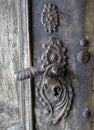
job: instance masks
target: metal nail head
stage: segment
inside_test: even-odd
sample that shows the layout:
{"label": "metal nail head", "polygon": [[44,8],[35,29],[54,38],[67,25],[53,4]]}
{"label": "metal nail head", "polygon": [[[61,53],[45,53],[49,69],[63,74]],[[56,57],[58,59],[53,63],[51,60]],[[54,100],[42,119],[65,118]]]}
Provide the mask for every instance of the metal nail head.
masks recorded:
{"label": "metal nail head", "polygon": [[87,39],[81,39],[80,41],[80,45],[83,47],[87,46],[89,44],[89,40]]}
{"label": "metal nail head", "polygon": [[87,108],[86,108],[83,113],[83,117],[85,118],[89,118],[91,114],[90,110]]}
{"label": "metal nail head", "polygon": [[84,63],[88,62],[90,57],[90,53],[87,51],[80,51],[77,56],[77,59],[79,63]]}

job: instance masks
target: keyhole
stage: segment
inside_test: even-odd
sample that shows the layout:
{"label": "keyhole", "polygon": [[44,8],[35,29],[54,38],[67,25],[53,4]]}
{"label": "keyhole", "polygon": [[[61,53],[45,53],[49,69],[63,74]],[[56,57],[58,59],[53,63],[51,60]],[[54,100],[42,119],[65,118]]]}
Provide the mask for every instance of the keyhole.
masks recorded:
{"label": "keyhole", "polygon": [[59,94],[60,87],[58,86],[54,88],[54,96],[58,96]]}

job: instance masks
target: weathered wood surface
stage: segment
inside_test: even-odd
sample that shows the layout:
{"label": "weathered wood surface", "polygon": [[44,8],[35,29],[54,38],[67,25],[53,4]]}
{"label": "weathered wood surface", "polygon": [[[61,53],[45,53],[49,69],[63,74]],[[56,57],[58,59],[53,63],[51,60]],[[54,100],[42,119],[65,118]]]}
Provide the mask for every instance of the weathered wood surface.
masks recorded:
{"label": "weathered wood surface", "polygon": [[30,89],[30,85],[29,81],[21,82],[21,83],[16,81],[14,78],[14,72],[15,72],[23,68],[30,66],[30,54],[29,50],[28,31],[28,11],[27,4],[28,6],[27,0],[0,0],[0,130],[30,130],[32,129],[31,124],[31,114],[30,110],[31,106]]}
{"label": "weathered wood surface", "polygon": [[91,125],[87,127],[89,127],[89,130],[94,130],[94,34],[93,36],[94,32],[94,0],[87,0],[86,12],[85,19],[85,31],[86,35],[90,41],[89,50],[90,51],[92,56],[91,71],[91,76],[90,74],[91,78],[90,87],[91,91],[90,98],[91,108],[92,114],[91,121]]}

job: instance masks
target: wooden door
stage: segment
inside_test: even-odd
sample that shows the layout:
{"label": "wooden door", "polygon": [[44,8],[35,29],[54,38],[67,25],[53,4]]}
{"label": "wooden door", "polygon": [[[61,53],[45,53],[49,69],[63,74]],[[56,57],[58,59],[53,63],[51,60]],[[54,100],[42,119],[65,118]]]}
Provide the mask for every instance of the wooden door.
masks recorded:
{"label": "wooden door", "polygon": [[14,73],[18,70],[22,68],[24,68],[30,65],[30,54],[29,47],[28,28],[28,6],[27,0],[1,0],[0,3],[0,51],[0,130],[23,130],[27,129],[27,130],[31,129],[31,116],[29,116],[30,114],[31,106],[30,89],[30,85],[29,81],[20,83],[16,81],[14,77]]}
{"label": "wooden door", "polygon": [[[93,76],[94,78],[93,70],[94,62],[93,64],[94,56],[94,39],[93,35],[94,31],[94,12],[93,14],[94,1],[88,0],[63,0],[49,0],[51,1],[43,0],[1,0],[0,3],[0,56],[0,130],[63,130],[94,130],[94,89]],[[23,69],[25,70],[18,72],[16,76],[18,80],[26,79],[22,81],[17,81],[14,76],[16,72]],[[56,71],[58,67],[60,70]],[[26,78],[30,78],[32,80],[29,80]],[[63,102],[63,100],[65,94],[65,98]],[[29,67],[34,66],[35,68]],[[27,67],[31,68],[25,69]]]}

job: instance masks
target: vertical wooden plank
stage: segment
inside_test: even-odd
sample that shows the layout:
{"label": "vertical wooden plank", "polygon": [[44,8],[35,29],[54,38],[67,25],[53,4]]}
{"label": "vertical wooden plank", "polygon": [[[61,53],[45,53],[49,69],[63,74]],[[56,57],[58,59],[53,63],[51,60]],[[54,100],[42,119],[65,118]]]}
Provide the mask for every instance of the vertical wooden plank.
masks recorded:
{"label": "vertical wooden plank", "polygon": [[91,121],[91,126],[89,126],[89,130],[93,130],[94,128],[94,0],[87,0],[86,12],[85,21],[85,31],[86,35],[90,42],[89,46],[89,50],[91,54],[92,61],[91,68],[91,85],[90,83],[91,94],[90,98],[91,108],[92,113],[90,114],[92,114]]}
{"label": "vertical wooden plank", "polygon": [[12,2],[7,0],[6,1],[2,0],[0,2],[0,111],[1,109],[0,116],[0,129],[2,129],[4,130],[17,122],[18,122],[19,117],[18,108],[19,107],[18,100],[18,90],[16,87],[15,81],[13,76],[14,74],[15,67],[19,66],[17,65],[16,64],[18,56],[18,49],[17,42],[18,38],[17,29],[17,15],[16,8],[16,4],[13,0]]}
{"label": "vertical wooden plank", "polygon": [[0,129],[5,130],[31,130],[31,96],[30,83],[29,81],[25,81],[20,83],[14,79],[14,73],[19,70],[28,66],[30,66],[30,57],[28,29],[28,0],[1,0],[0,3]]}

